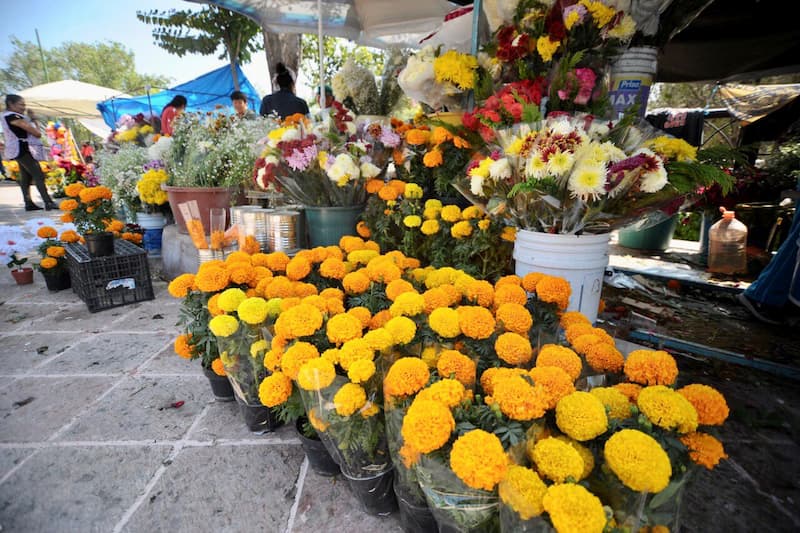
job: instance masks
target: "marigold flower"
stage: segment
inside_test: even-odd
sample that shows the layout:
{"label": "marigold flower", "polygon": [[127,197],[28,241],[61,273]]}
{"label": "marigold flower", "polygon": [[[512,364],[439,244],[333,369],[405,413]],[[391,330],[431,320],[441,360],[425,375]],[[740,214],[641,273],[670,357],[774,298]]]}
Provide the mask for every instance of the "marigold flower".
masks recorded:
{"label": "marigold flower", "polygon": [[332,343],[338,345],[352,339],[359,338],[362,336],[362,324],[360,320],[354,316],[346,313],[335,315],[329,319],[326,326],[326,332],[328,340]]}
{"label": "marigold flower", "polygon": [[608,428],[608,422],[605,407],[599,399],[587,392],[577,391],[560,399],[556,407],[556,423],[560,430],[575,440],[583,442],[594,438],[604,433]]}
{"label": "marigold flower", "polygon": [[542,500],[547,488],[537,473],[530,469],[512,463],[508,468],[505,478],[500,483],[498,487],[498,494],[503,503],[508,506],[518,514],[522,520],[528,520],[543,513]]}
{"label": "marigold flower", "polygon": [[58,263],[57,259],[56,259],[52,257],[44,257],[40,262],[39,266],[43,269],[50,269],[55,267]]}
{"label": "marigold flower", "polygon": [[480,384],[485,394],[491,396],[494,392],[495,383],[512,376],[521,375],[526,373],[524,369],[517,368],[495,367],[491,367],[484,371],[480,378]]}
{"label": "marigold flower", "polygon": [[286,267],[290,260],[289,256],[283,252],[273,252],[266,255],[267,266],[271,271],[276,272],[284,272]]}
{"label": "marigold flower", "polygon": [[440,355],[437,364],[437,369],[440,376],[444,378],[454,377],[459,381],[466,386],[470,386],[475,382],[476,376],[476,363],[471,359],[457,350],[443,350]]}
{"label": "marigold flower", "polygon": [[718,391],[712,387],[701,384],[691,384],[681,388],[676,391],[686,398],[694,407],[698,415],[698,423],[701,425],[723,425],[729,414],[729,408],[723,395]]}
{"label": "marigold flower", "polygon": [[634,350],[628,356],[624,364],[624,372],[630,381],[646,385],[672,385],[676,380],[678,373],[677,364],[675,360],[669,353],[659,350]]}
{"label": "marigold flower", "polygon": [[498,323],[507,331],[513,332],[524,336],[527,335],[533,324],[533,320],[531,314],[524,306],[517,303],[508,302],[499,306],[496,311],[496,318]]}
{"label": "marigold flower", "polygon": [[360,359],[353,362],[350,366],[347,374],[352,383],[363,383],[367,381],[375,374],[376,368],[375,363],[369,359]]}
{"label": "marigold flower", "polygon": [[301,341],[293,344],[286,349],[282,356],[281,363],[281,368],[285,375],[292,379],[297,379],[300,368],[307,362],[319,358],[320,355],[316,347],[311,343]]}
{"label": "marigold flower", "polygon": [[515,303],[524,306],[527,301],[527,295],[525,291],[522,287],[507,283],[496,288],[494,296],[494,305],[498,307],[506,303]]}
{"label": "marigold flower", "polygon": [[617,373],[622,370],[624,363],[624,357],[616,347],[602,342],[598,342],[590,345],[583,353],[586,361],[593,370],[602,373]]}
{"label": "marigold flower", "polygon": [[404,416],[401,431],[402,439],[416,450],[422,453],[427,453],[437,450],[447,443],[455,427],[455,421],[448,407],[437,401],[415,399]]}
{"label": "marigold flower", "polygon": [[228,315],[220,315],[212,318],[208,323],[209,328],[213,334],[219,337],[228,337],[237,331],[239,326],[239,322],[235,317]]}
{"label": "marigold flower", "polygon": [[238,307],[247,297],[244,291],[238,288],[232,288],[223,291],[220,295],[217,303],[222,310],[226,312],[232,312],[236,311]]}
{"label": "marigold flower", "polygon": [[331,425],[317,414],[317,408],[313,407],[307,411],[307,416],[310,424],[316,431],[320,433],[324,433],[328,428]]}
{"label": "marigold flower", "polygon": [[375,354],[374,350],[366,340],[362,338],[357,338],[345,342],[339,351],[339,364],[346,372],[350,367],[356,360],[367,359],[372,360]]}
{"label": "marigold flower", "polygon": [[610,387],[596,387],[588,391],[601,401],[608,411],[608,417],[615,419],[622,420],[631,416],[631,404],[627,396],[617,389]]}
{"label": "marigold flower", "polygon": [[57,237],[57,231],[51,226],[42,226],[37,230],[36,235],[41,238],[46,239],[51,239]]}
{"label": "marigold flower", "polygon": [[643,388],[638,397],[637,404],[641,412],[654,424],[668,430],[676,429],[680,433],[688,433],[696,430],[698,425],[698,417],[697,412],[691,403],[683,396],[673,389],[660,385],[656,385]]}
{"label": "marigold flower", "polygon": [[378,312],[374,314],[371,320],[369,325],[370,329],[374,330],[383,327],[388,321],[392,319],[391,313],[387,309]]}
{"label": "marigold flower", "polygon": [[395,344],[402,345],[410,343],[416,335],[416,325],[410,318],[403,316],[398,316],[392,318],[385,323],[383,327],[391,334],[395,342]]}
{"label": "marigold flower", "polygon": [[427,144],[430,138],[431,132],[421,129],[412,129],[407,131],[405,137],[406,142],[411,145],[422,145]]}
{"label": "marigold flower", "polygon": [[569,299],[571,294],[571,288],[569,282],[563,278],[552,276],[545,276],[536,283],[536,292],[538,299],[544,302],[556,304],[558,308],[562,310],[566,309],[569,303]]}
{"label": "marigold flower", "polygon": [[292,393],[292,380],[287,376],[280,372],[275,372],[263,379],[259,387],[259,398],[262,404],[268,407],[275,407],[286,402]]}
{"label": "marigold flower", "polygon": [[367,224],[363,221],[359,221],[356,227],[356,231],[360,237],[367,239],[371,237],[371,232]]}
{"label": "marigold flower", "polygon": [[268,307],[267,301],[259,297],[251,297],[242,301],[236,309],[237,314],[240,319],[247,324],[256,325],[260,324],[266,320],[269,308]]}
{"label": "marigold flower", "polygon": [[518,366],[523,365],[529,362],[533,354],[533,350],[528,338],[513,332],[506,332],[498,336],[494,346],[496,353],[501,360],[511,365]]}
{"label": "marigold flower", "polygon": [[623,393],[630,401],[634,403],[638,401],[638,396],[643,387],[640,385],[633,383],[629,383],[620,383],[613,385],[613,387]]}
{"label": "marigold flower", "polygon": [[454,473],[467,485],[472,488],[492,491],[495,487],[505,476],[508,466],[508,460],[499,438],[495,435],[479,429],[466,432],[454,442],[450,457],[450,466]]}
{"label": "marigold flower", "polygon": [[311,335],[317,331],[322,325],[323,321],[323,315],[317,308],[312,305],[302,303],[282,313],[275,322],[275,330],[276,334],[288,339],[292,339]]}
{"label": "marigold flower", "polygon": [[680,437],[681,442],[688,448],[690,457],[693,462],[706,468],[711,470],[723,459],[727,459],[728,457],[721,442],[711,435],[699,432],[695,432],[684,435]]}
{"label": "marigold flower", "polygon": [[561,314],[559,321],[561,327],[566,330],[566,329],[575,324],[582,324],[591,325],[591,323],[586,316],[582,313],[578,311],[568,311]]}
{"label": "marigold flower", "polygon": [[607,520],[603,506],[599,498],[580,485],[571,483],[553,485],[548,488],[542,500],[543,509],[547,512],[556,531],[563,532],[571,532],[600,533],[604,530]]}
{"label": "marigold flower", "polygon": [[632,429],[624,429],[615,433],[609,438],[604,447],[604,457],[608,466],[625,486],[635,491],[657,493],[664,489],[669,483],[672,473],[672,468],[668,455],[654,438],[640,431]]}
{"label": "marigold flower", "polygon": [[459,324],[463,333],[468,337],[479,340],[489,338],[495,330],[496,323],[493,315],[488,309],[476,306],[462,306],[457,309],[459,316]]}
{"label": "marigold flower", "polygon": [[441,379],[420,391],[415,400],[416,401],[429,400],[439,402],[452,409],[458,405],[467,398],[467,390],[460,381],[453,379]]}
{"label": "marigold flower", "polygon": [[430,375],[427,364],[419,358],[413,357],[403,357],[394,362],[390,368],[384,379],[384,391],[386,395],[391,397],[408,396],[415,394],[423,388],[428,382]]}
{"label": "marigold flower", "polygon": [[390,333],[384,328],[376,328],[378,329],[368,331],[363,337],[364,340],[370,348],[375,351],[384,351],[394,345],[394,339]]}
{"label": "marigold flower", "polygon": [[472,226],[469,221],[464,220],[455,223],[451,229],[450,233],[453,238],[459,239],[471,236],[473,230]]}
{"label": "marigold flower", "polygon": [[352,383],[346,383],[338,390],[334,396],[333,401],[336,412],[341,416],[350,416],[362,408],[366,403],[366,393],[362,386]]}
{"label": "marigold flower", "polygon": [[569,374],[573,381],[577,379],[580,375],[582,370],[582,362],[579,356],[572,350],[564,346],[553,344],[546,344],[541,348],[536,361],[536,366],[556,366],[562,368]]}
{"label": "marigold flower", "polygon": [[62,232],[62,233],[59,239],[66,243],[75,243],[80,240],[80,236],[73,230],[66,230]]}
{"label": "marigold flower", "polygon": [[183,358],[187,359],[191,359],[193,355],[194,349],[190,342],[191,337],[191,333],[180,334],[175,340],[174,343],[174,350],[177,355]]}
{"label": "marigold flower", "polygon": [[342,281],[344,290],[350,294],[360,294],[364,292],[369,288],[370,280],[366,275],[360,272],[352,272],[346,275],[345,275]]}
{"label": "marigold flower", "polygon": [[[461,329],[459,325],[459,315],[457,311],[448,307],[438,307],[431,312],[428,318],[430,328],[443,338],[453,338],[461,334]],[[433,291],[438,289],[430,289]]]}
{"label": "marigold flower", "polygon": [[295,256],[287,263],[285,268],[286,276],[291,280],[298,281],[303,279],[311,272],[312,264],[308,259],[302,256]]}
{"label": "marigold flower", "polygon": [[222,360],[219,358],[215,358],[211,364],[211,368],[214,373],[219,376],[226,376],[226,374]]}
{"label": "marigold flower", "polygon": [[227,270],[219,266],[211,266],[199,269],[195,279],[197,287],[200,291],[209,293],[221,291],[226,288],[229,282],[229,276]]}
{"label": "marigold flower", "polygon": [[505,376],[499,379],[495,378],[493,382],[492,400],[497,403],[502,413],[514,420],[527,421],[542,417],[546,411],[548,401],[547,394],[543,387],[533,385],[520,374]]}
{"label": "marigold flower", "polygon": [[442,220],[453,223],[457,222],[461,220],[461,209],[456,205],[447,205],[442,207],[440,214]]}
{"label": "marigold flower", "polygon": [[536,385],[540,386],[545,390],[547,399],[546,405],[546,409],[550,409],[555,408],[559,400],[575,391],[573,381],[569,374],[562,368],[554,366],[537,366],[529,371],[528,373]]}
{"label": "marigold flower", "polygon": [[217,305],[219,294],[215,294],[209,298],[206,304],[209,314],[213,317],[226,313]]}
{"label": "marigold flower", "polygon": [[297,376],[297,383],[302,389],[310,391],[317,391],[328,387],[334,380],[336,374],[334,365],[329,361],[321,357],[306,361],[300,367]]}
{"label": "marigold flower", "polygon": [[576,481],[580,479],[584,469],[584,462],[580,454],[569,444],[561,440],[551,437],[537,441],[533,450],[532,457],[540,474],[557,483],[562,483],[569,480]]}
{"label": "marigold flower", "polygon": [[415,316],[424,312],[425,308],[425,301],[424,297],[415,291],[409,291],[398,295],[390,307],[389,310],[392,316]]}

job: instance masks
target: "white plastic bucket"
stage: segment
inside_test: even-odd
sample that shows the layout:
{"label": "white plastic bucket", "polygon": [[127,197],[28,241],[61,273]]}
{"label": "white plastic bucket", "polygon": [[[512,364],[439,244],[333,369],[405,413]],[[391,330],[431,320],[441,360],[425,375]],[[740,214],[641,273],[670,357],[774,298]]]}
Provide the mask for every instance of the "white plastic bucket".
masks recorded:
{"label": "white plastic bucket", "polygon": [[518,230],[513,255],[516,262],[515,273],[521,277],[530,272],[538,272],[564,278],[570,283],[572,289],[568,309],[570,311],[581,311],[592,323],[596,321],[602,288],[604,272],[609,260],[608,254],[610,234],[582,235],[551,234],[524,230]]}
{"label": "white plastic bucket", "polygon": [[631,47],[623,53],[619,59],[611,66],[611,85],[609,93],[610,101],[614,111],[614,116],[617,117],[624,113],[626,109],[635,103],[639,104],[639,116],[644,117],[651,87],[657,70],[657,47]]}

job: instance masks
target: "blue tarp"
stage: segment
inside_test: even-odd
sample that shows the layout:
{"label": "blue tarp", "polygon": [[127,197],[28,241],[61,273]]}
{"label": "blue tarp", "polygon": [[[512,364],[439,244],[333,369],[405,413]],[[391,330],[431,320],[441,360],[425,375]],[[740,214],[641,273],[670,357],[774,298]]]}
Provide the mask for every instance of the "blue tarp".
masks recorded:
{"label": "blue tarp", "polygon": [[[219,104],[231,111],[231,104],[230,95],[234,90],[233,80],[230,67],[226,65],[190,81],[148,96],[144,95],[128,98],[114,98],[106,100],[97,104],[97,108],[101,113],[106,124],[114,130],[120,117],[127,114],[134,115],[141,113],[149,117],[152,109],[152,114],[159,118],[164,106],[168,104],[174,96],[180,94],[188,98],[187,111],[207,111],[214,110]],[[260,97],[239,66],[236,66],[240,89],[248,98],[248,107],[258,113],[260,102]]]}

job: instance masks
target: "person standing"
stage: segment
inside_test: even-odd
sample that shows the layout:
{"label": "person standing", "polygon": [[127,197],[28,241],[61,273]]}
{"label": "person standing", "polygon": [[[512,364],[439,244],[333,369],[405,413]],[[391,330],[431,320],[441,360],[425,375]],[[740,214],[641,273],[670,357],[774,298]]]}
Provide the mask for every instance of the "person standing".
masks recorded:
{"label": "person standing", "polygon": [[236,118],[243,119],[252,119],[256,117],[254,111],[248,108],[248,102],[247,97],[242,91],[235,91],[231,93],[230,97]]}
{"label": "person standing", "polygon": [[36,186],[47,210],[58,209],[57,205],[51,198],[46,188],[44,175],[39,164],[39,160],[44,158],[43,147],[40,140],[41,134],[31,111],[29,120],[24,116],[26,109],[25,99],[18,95],[10,94],[5,97],[6,110],[2,115],[4,130],[5,151],[3,156],[7,160],[16,160],[19,165],[20,172],[19,183],[22,193],[26,212],[43,209],[33,202],[30,195],[30,186],[33,181]]}
{"label": "person standing", "polygon": [[273,84],[278,86],[279,90],[263,98],[260,109],[260,115],[265,116],[273,114],[277,114],[282,120],[291,115],[298,113],[308,116],[309,110],[308,106],[305,101],[294,94],[294,80],[290,72],[283,63],[278,63],[276,67],[276,76]]}
{"label": "person standing", "polygon": [[187,105],[187,99],[182,95],[177,95],[162,109],[161,120],[161,135],[173,136],[173,131],[172,124],[175,118],[184,112]]}

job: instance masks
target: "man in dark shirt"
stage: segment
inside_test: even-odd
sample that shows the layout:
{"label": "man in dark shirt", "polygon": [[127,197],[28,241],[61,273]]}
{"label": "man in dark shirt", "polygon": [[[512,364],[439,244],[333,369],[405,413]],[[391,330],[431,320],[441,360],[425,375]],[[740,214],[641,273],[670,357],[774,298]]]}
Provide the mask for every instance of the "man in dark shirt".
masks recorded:
{"label": "man in dark shirt", "polygon": [[294,95],[294,81],[291,74],[283,63],[278,63],[276,69],[277,73],[276,80],[279,90],[270,95],[265,96],[262,100],[260,111],[260,115],[264,116],[277,114],[282,120],[291,115],[298,113],[306,115],[310,112],[306,101]]}

